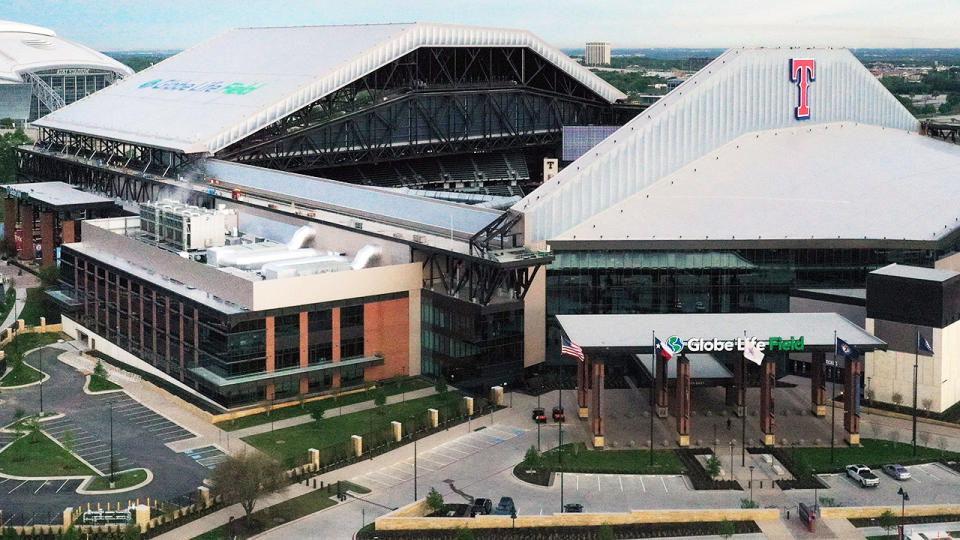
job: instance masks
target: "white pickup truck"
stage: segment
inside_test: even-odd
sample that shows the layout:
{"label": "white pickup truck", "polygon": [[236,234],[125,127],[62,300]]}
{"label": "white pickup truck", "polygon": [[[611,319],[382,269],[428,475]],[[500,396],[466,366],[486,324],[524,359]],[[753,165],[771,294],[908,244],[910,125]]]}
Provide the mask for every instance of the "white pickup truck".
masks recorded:
{"label": "white pickup truck", "polygon": [[879,478],[872,472],[870,468],[864,465],[854,464],[846,466],[846,471],[848,476],[859,483],[863,487],[875,487],[879,485]]}

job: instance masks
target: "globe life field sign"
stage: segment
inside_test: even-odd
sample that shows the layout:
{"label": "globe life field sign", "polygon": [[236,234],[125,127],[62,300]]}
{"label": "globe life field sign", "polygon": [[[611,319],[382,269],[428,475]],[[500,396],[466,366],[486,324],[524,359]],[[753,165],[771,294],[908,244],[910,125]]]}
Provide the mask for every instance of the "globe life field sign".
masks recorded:
{"label": "globe life field sign", "polygon": [[676,336],[672,336],[668,341],[675,354],[681,352],[685,347],[687,351],[694,353],[707,352],[730,352],[737,351],[742,352],[752,346],[761,351],[792,352],[803,352],[805,348],[803,336],[786,338],[780,337],[770,337],[765,340],[755,337],[745,337],[733,339],[703,338],[689,338],[685,341]]}

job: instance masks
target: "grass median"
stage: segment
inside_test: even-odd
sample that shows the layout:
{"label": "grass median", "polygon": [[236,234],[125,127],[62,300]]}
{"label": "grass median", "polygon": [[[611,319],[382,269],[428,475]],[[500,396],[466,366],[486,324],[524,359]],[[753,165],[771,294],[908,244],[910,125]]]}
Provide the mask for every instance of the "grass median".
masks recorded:
{"label": "grass median", "polygon": [[29,433],[18,439],[0,454],[0,472],[10,475],[28,477],[69,476],[96,475],[93,471],[65,449],[54,442],[46,435],[40,431]]}
{"label": "grass median", "polygon": [[308,449],[315,448],[322,449],[331,445],[348,443],[353,435],[360,435],[374,431],[389,429],[392,421],[404,421],[417,415],[426,420],[428,408],[446,408],[458,406],[464,398],[458,393],[450,391],[443,394],[439,394],[365,410],[286,428],[242,438],[245,442],[283,462],[306,458]]}
{"label": "grass median", "polygon": [[[114,477],[115,487],[112,489],[123,489],[138,485],[146,480],[147,476],[146,470],[142,469],[137,469],[115,474]],[[95,478],[85,489],[89,491],[105,491],[110,490],[110,478],[108,473],[107,475]]]}
{"label": "grass median", "polygon": [[887,440],[861,439],[861,447],[835,447],[835,460],[831,462],[831,449],[822,447],[807,447],[784,450],[791,454],[797,467],[815,474],[842,472],[845,466],[851,464],[862,464],[872,468],[880,467],[885,464],[894,463],[906,465],[938,461],[944,458],[957,459],[960,454],[918,445],[915,457],[910,443],[896,443]]}
{"label": "grass median", "polygon": [[90,376],[90,381],[88,385],[88,390],[91,392],[102,392],[122,389],[122,387],[108,380],[107,378],[95,374]]}
{"label": "grass median", "polygon": [[[9,359],[11,371],[0,380],[0,387],[8,387],[19,386],[37,382],[43,377],[39,371],[18,358],[29,350],[56,342],[60,337],[59,333],[50,332],[46,333],[24,333],[16,336],[12,342],[3,347],[4,356]],[[53,361],[55,354],[48,352],[48,358]]]}
{"label": "grass median", "polygon": [[683,474],[685,470],[682,462],[673,450],[653,450],[653,463],[651,465],[649,450],[606,450],[598,451],[587,449],[583,443],[564,444],[562,448],[563,453],[562,464],[557,449],[552,449],[542,454],[540,468],[553,472],[571,472],[617,474]]}
{"label": "grass median", "polygon": [[[322,402],[332,408],[351,405],[373,400],[372,395],[368,392],[356,392],[354,393],[307,403],[303,406],[297,404],[271,410],[269,413],[260,413],[222,422],[215,424],[220,428],[226,431],[233,431],[247,428],[309,414],[309,407]],[[405,392],[411,392],[433,386],[433,382],[417,377],[411,377],[401,382],[384,384],[380,387],[386,396],[400,395]]]}

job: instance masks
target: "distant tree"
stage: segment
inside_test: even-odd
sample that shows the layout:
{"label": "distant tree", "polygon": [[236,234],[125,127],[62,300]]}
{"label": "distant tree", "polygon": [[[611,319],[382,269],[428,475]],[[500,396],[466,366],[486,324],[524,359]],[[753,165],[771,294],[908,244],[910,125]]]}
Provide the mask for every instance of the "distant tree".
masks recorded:
{"label": "distant tree", "polygon": [[885,534],[889,535],[891,530],[897,525],[897,516],[893,512],[888,509],[883,512],[879,517],[878,522],[880,527],[884,530]]}
{"label": "distant tree", "polygon": [[310,407],[310,414],[314,421],[318,422],[322,420],[324,416],[326,410],[326,406],[321,403],[323,402],[317,402]]}
{"label": "distant tree", "polygon": [[433,513],[437,513],[442,511],[444,506],[444,501],[443,497],[435,488],[431,487],[426,499],[427,506]]}
{"label": "distant tree", "polygon": [[0,120],[0,128],[7,129],[12,129],[14,126],[14,122],[12,118],[6,117],[1,119]]}
{"label": "distant tree", "polygon": [[31,142],[29,138],[21,128],[17,128],[15,131],[6,133],[0,135],[0,181],[7,182],[14,180],[17,167],[15,149],[19,146],[27,144]]}
{"label": "distant tree", "polygon": [[721,469],[721,461],[715,453],[707,460],[706,465],[707,465],[706,469],[711,478],[716,479],[720,475]]}
{"label": "distant tree", "polygon": [[93,375],[101,378],[106,380],[108,377],[107,369],[103,366],[102,361],[98,360],[93,370]]}
{"label": "distant tree", "polygon": [[215,495],[221,495],[228,504],[239,503],[245,512],[247,520],[253,511],[258,500],[285,487],[286,480],[282,466],[260,452],[245,452],[229,457],[218,465],[211,474],[212,490]]}
{"label": "distant tree", "polygon": [[725,539],[727,539],[733,536],[735,532],[735,528],[733,522],[729,521],[728,519],[724,519],[719,525],[717,531],[718,535]]}
{"label": "distant tree", "polygon": [[56,265],[51,265],[40,269],[37,274],[43,288],[46,289],[50,289],[57,286],[60,278],[60,268]]}
{"label": "distant tree", "polygon": [[894,392],[891,397],[892,402],[899,408],[903,401],[903,396],[902,394],[898,392]]}
{"label": "distant tree", "polygon": [[526,451],[523,462],[523,465],[529,469],[536,469],[540,467],[542,463],[542,455],[537,451],[536,447],[531,445],[529,449]]}

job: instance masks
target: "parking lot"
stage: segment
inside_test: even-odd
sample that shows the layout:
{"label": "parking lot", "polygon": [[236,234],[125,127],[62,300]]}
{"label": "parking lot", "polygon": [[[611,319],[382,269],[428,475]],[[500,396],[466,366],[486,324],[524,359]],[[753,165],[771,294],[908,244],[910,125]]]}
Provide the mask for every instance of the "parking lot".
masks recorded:
{"label": "parking lot", "polygon": [[18,492],[22,494],[43,495],[74,492],[84,480],[78,479],[35,481],[27,481],[5,478],[0,478],[0,494],[11,495]]}
{"label": "parking lot", "polygon": [[[43,422],[43,430],[62,444],[66,444],[68,440],[68,433],[72,440],[72,451],[91,466],[101,475],[109,473],[111,453],[109,440],[104,441],[80,427],[68,417]],[[139,466],[132,460],[123,456],[114,448],[113,454],[115,461],[115,471],[127,470]]]}
{"label": "parking lot", "polygon": [[209,469],[215,469],[217,465],[227,459],[227,455],[220,449],[215,446],[206,446],[196,449],[186,450],[184,453],[201,465]]}
{"label": "parking lot", "polygon": [[124,393],[98,396],[105,409],[109,408],[109,404],[113,402],[113,410],[116,419],[122,419],[126,425],[133,425],[151,434],[165,444],[195,437],[195,434],[149,409]]}
{"label": "parking lot", "polygon": [[[442,444],[435,448],[418,454],[417,461],[418,474],[432,473],[491,447],[502,443],[525,433],[525,430],[509,426],[496,425],[483,428]],[[391,487],[414,478],[412,457],[384,468],[352,479],[352,482],[362,485],[382,488]]]}
{"label": "parking lot", "polygon": [[908,492],[910,499],[909,504],[933,504],[956,499],[956,493],[960,492],[960,474],[939,463],[929,463],[905,467],[911,472],[911,479],[898,481],[885,474],[878,467],[872,470],[881,480],[878,487],[863,488],[845,474],[820,475],[821,479],[831,487],[829,491],[820,490],[821,494],[834,498],[835,502],[844,506],[871,505],[889,505],[900,504],[901,499],[897,492],[901,487]]}

